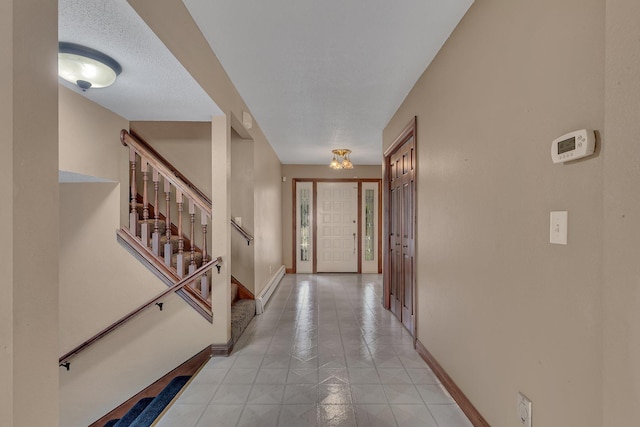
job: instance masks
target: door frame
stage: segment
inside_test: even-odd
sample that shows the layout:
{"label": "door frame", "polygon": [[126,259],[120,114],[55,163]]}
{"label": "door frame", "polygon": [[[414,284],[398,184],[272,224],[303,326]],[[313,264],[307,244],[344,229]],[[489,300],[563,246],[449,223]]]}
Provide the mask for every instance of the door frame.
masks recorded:
{"label": "door frame", "polygon": [[297,182],[312,182],[313,212],[312,210],[313,222],[312,244],[313,248],[313,274],[317,273],[317,196],[317,184],[320,182],[335,183],[350,182],[357,183],[358,187],[357,196],[357,208],[358,212],[357,229],[357,273],[362,274],[362,215],[363,211],[362,202],[362,183],[367,182],[374,182],[378,183],[378,221],[377,227],[378,235],[377,249],[378,253],[378,274],[382,273],[383,269],[382,252],[383,248],[382,241],[383,222],[382,217],[382,180],[375,178],[355,178],[333,179],[311,178],[293,178],[292,183],[292,271],[294,275],[297,271],[297,219]]}
{"label": "door frame", "polygon": [[[411,249],[414,256],[414,264],[415,262],[417,234],[417,187],[418,166],[417,155],[417,116],[414,116],[390,146],[383,152],[383,180],[384,184],[382,192],[383,216],[382,224],[383,228],[382,241],[383,247],[382,251],[383,265],[383,299],[382,304],[385,309],[390,310],[391,306],[390,298],[391,294],[390,282],[391,278],[390,273],[391,260],[390,241],[391,220],[390,213],[390,184],[391,180],[389,167],[391,156],[406,142],[413,137],[414,141],[415,169],[414,175],[413,204],[413,211],[411,215],[413,222],[414,238]],[[413,315],[412,326],[414,341],[414,346],[417,335],[417,322],[416,285],[415,263],[412,273],[412,291],[413,295],[412,304]]]}

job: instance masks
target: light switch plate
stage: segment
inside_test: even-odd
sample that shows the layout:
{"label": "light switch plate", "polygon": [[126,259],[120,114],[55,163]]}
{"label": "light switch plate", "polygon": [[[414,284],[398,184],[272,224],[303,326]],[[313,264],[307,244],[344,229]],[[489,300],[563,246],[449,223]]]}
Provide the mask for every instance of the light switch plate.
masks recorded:
{"label": "light switch plate", "polygon": [[555,244],[567,245],[568,223],[568,211],[552,211],[550,214],[550,243]]}

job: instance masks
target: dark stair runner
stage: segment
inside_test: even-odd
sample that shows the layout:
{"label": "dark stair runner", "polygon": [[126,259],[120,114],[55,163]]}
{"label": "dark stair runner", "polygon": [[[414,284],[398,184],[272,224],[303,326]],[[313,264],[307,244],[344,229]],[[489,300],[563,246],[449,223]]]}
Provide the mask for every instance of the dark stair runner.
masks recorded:
{"label": "dark stair runner", "polygon": [[149,427],[158,417],[189,380],[192,376],[177,376],[155,397],[144,398],[139,401],[121,418],[108,421],[103,427]]}

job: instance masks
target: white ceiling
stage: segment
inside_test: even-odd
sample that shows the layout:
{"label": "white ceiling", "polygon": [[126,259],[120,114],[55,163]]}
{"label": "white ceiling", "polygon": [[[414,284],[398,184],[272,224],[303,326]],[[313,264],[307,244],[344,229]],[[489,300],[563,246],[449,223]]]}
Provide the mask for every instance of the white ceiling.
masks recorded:
{"label": "white ceiling", "polygon": [[[407,94],[473,2],[466,0],[183,0],[198,25],[282,162],[288,164],[326,164],[330,159],[330,150],[334,148],[351,148],[353,164],[379,164],[382,156],[382,131]],[[220,113],[218,108],[124,0],[59,0],[59,40],[73,42],[103,51],[121,63],[123,72],[113,87],[86,91],[85,96],[130,120],[205,120]]]}
{"label": "white ceiling", "polygon": [[[110,56],[121,64],[123,71],[114,84],[108,88],[89,90],[82,95],[131,121],[210,121],[212,116],[222,114],[218,107],[150,29],[125,0],[59,0],[59,41],[72,42],[98,50]],[[81,94],[79,88],[59,78],[60,83]]]}

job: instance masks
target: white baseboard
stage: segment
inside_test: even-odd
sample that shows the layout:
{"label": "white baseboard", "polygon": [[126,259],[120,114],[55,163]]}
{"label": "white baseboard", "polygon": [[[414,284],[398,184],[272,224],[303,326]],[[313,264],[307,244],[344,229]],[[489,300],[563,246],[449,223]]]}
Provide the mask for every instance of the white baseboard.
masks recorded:
{"label": "white baseboard", "polygon": [[267,302],[279,284],[285,273],[285,267],[283,264],[277,271],[274,276],[272,276],[265,287],[260,294],[255,298],[256,304],[256,314],[262,314],[267,303]]}

